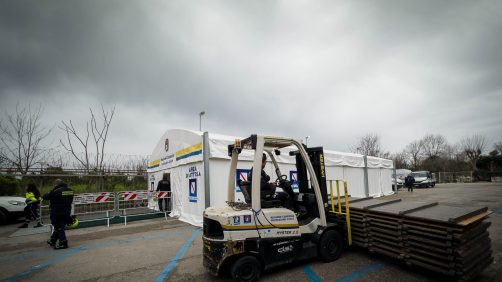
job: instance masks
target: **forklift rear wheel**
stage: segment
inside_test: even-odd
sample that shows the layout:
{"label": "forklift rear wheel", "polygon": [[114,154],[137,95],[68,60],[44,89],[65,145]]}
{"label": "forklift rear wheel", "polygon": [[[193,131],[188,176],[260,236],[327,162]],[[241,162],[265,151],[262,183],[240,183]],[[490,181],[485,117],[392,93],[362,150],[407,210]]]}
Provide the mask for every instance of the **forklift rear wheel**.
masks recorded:
{"label": "forklift rear wheel", "polygon": [[319,257],[322,261],[326,262],[330,262],[335,260],[339,258],[341,254],[343,245],[342,239],[338,231],[330,229],[325,232],[320,239],[319,244]]}
{"label": "forklift rear wheel", "polygon": [[235,261],[232,266],[231,270],[231,274],[234,281],[238,281],[247,282],[256,281],[259,279],[261,272],[261,265],[259,261],[255,257],[248,255],[249,256],[244,256]]}

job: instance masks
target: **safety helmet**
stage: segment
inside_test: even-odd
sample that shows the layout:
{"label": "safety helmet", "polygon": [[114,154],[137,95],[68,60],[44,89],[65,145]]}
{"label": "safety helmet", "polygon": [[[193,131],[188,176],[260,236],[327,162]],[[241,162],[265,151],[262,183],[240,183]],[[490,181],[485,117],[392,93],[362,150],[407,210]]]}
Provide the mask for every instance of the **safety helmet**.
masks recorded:
{"label": "safety helmet", "polygon": [[69,229],[72,229],[77,228],[77,227],[79,223],[78,218],[74,215],[72,216],[71,216],[67,224],[66,223],[66,227]]}

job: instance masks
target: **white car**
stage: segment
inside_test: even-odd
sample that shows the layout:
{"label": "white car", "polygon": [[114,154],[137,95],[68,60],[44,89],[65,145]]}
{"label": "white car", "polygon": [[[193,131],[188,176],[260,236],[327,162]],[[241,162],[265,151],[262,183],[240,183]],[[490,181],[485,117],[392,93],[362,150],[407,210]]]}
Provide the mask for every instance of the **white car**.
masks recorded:
{"label": "white car", "polygon": [[25,201],[26,199],[22,197],[4,196],[0,196],[0,224],[4,224],[10,219],[15,219],[20,217],[24,215],[24,209],[26,205]]}

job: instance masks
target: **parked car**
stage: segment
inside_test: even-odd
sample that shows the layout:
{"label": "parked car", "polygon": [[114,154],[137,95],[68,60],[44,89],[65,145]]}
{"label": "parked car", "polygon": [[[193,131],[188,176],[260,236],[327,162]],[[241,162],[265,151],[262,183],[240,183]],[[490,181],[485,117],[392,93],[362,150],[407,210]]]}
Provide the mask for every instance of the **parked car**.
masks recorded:
{"label": "parked car", "polygon": [[434,187],[436,183],[436,181],[431,172],[427,171],[417,171],[411,173],[415,180],[414,186],[417,187]]}
{"label": "parked car", "polygon": [[403,187],[404,185],[404,180],[407,175],[411,173],[411,170],[405,169],[396,169],[396,175],[392,174],[392,178],[391,181],[393,186],[395,183],[395,177],[396,179],[396,180],[398,188]]}
{"label": "parked car", "polygon": [[5,196],[0,196],[0,224],[4,224],[11,220],[16,219],[24,215],[24,209],[26,205],[25,201],[26,199],[21,197]]}

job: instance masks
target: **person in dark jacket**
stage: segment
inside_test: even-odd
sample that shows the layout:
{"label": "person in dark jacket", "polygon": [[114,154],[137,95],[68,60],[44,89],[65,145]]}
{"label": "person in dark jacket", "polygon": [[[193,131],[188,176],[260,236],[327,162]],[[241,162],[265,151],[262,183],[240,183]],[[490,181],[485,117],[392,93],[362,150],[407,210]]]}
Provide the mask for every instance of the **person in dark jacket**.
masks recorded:
{"label": "person in dark jacket", "polygon": [[159,210],[162,211],[170,211],[170,195],[171,189],[170,178],[170,174],[168,173],[164,173],[163,175],[163,179],[159,181],[157,187],[156,191],[159,192],[169,192],[168,194],[168,198],[159,198],[158,201]]}
{"label": "person in dark jacket", "polygon": [[408,189],[408,192],[413,192],[413,189],[415,181],[414,176],[413,178],[412,174],[409,174],[405,179],[405,185]]}
{"label": "person in dark jacket", "polygon": [[71,207],[73,200],[73,192],[63,180],[56,178],[54,188],[50,192],[42,196],[43,200],[50,200],[50,217],[53,228],[53,233],[47,243],[56,249],[64,249],[68,248],[68,241],[65,234],[65,227],[71,216]]}
{"label": "person in dark jacket", "polygon": [[[291,200],[293,199],[294,193],[291,187],[291,185],[287,186],[287,185],[280,186],[285,192],[276,192],[276,185],[273,183],[269,183],[271,177],[266,173],[264,169],[267,162],[267,158],[264,152],[262,158],[261,171],[260,186],[261,194],[260,192],[261,199],[268,200],[275,199],[280,200],[283,206],[289,209],[293,208]],[[253,169],[252,167],[247,181],[252,182],[252,177]]]}
{"label": "person in dark jacket", "polygon": [[[260,186],[261,193],[260,194],[262,199],[270,199],[275,193],[276,187],[273,183],[269,183],[270,179],[270,176],[266,173],[264,169],[266,165],[267,159],[265,152],[262,157],[261,171]],[[252,183],[252,179],[253,169],[252,167],[248,177],[248,181]]]}

